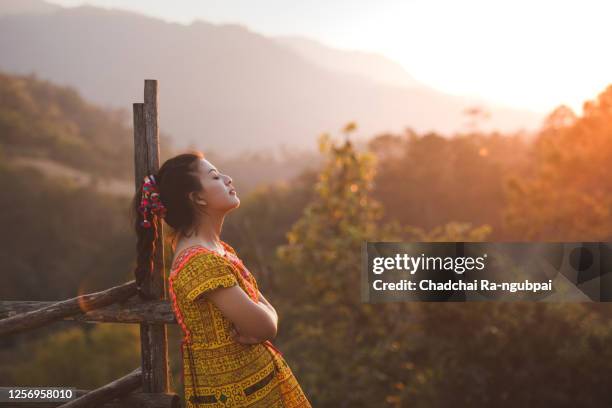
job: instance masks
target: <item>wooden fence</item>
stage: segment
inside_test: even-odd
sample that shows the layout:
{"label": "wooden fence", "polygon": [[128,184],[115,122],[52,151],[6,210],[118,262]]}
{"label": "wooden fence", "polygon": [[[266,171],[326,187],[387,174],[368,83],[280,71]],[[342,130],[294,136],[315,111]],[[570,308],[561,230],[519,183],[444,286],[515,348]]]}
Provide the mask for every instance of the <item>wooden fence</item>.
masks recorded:
{"label": "wooden fence", "polygon": [[[142,301],[137,295],[136,280],[99,292],[82,295],[71,299],[55,302],[15,301],[0,301],[0,336],[37,328],[61,320],[73,320],[83,322],[139,323],[140,327],[141,349],[141,366],[125,376],[94,390],[77,390],[77,398],[65,403],[27,403],[27,407],[60,407],[64,408],[93,407],[117,408],[121,407],[180,407],[180,399],[178,395],[169,392],[169,374],[166,324],[177,324],[170,303],[166,299],[164,269],[163,223],[158,219],[157,251],[153,261],[154,273],[142,282],[141,290],[153,300]],[[144,103],[133,103],[135,170],[135,186],[138,191],[145,175],[156,173],[159,167],[158,87],[157,80],[145,80],[144,93]],[[0,407],[24,407],[23,403],[0,403]]]}

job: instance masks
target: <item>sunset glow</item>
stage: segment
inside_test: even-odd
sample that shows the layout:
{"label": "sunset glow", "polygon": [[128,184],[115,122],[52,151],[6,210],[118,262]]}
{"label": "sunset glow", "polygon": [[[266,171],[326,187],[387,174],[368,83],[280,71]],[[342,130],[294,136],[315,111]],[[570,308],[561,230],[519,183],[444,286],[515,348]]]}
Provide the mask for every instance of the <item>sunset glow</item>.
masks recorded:
{"label": "sunset glow", "polygon": [[[612,28],[607,20],[612,8],[611,3],[600,1],[496,1],[470,0],[458,2],[448,1],[363,1],[343,2],[337,1],[287,2],[272,0],[254,2],[239,0],[218,2],[208,1],[188,1],[88,0],[88,4],[132,10],[169,21],[188,24],[197,19],[218,23],[238,23],[266,36],[299,35],[317,40],[334,47],[380,53],[399,63],[418,81],[448,93],[472,96],[511,106],[546,112],[564,102],[580,113],[583,101],[598,93],[612,81],[612,56],[606,51],[612,34]],[[73,6],[83,4],[83,0],[54,0],[58,5]]]}

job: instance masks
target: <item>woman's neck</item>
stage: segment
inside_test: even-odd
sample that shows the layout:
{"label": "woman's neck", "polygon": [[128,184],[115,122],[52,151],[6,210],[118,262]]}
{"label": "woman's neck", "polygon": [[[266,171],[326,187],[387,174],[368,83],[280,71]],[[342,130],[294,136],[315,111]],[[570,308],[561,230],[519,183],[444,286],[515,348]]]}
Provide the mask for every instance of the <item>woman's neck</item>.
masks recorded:
{"label": "woman's neck", "polygon": [[219,213],[219,214],[212,213],[205,216],[205,218],[201,218],[197,224],[195,230],[191,232],[189,236],[180,235],[177,241],[177,247],[187,247],[193,245],[201,245],[207,248],[218,252],[224,254],[225,250],[220,237],[222,227],[224,219],[224,214]]}
{"label": "woman's neck", "polygon": [[194,234],[198,236],[202,239],[212,242],[220,242],[220,237],[225,216],[225,212],[219,212],[210,210],[205,214],[200,214],[197,224],[196,231],[198,233]]}

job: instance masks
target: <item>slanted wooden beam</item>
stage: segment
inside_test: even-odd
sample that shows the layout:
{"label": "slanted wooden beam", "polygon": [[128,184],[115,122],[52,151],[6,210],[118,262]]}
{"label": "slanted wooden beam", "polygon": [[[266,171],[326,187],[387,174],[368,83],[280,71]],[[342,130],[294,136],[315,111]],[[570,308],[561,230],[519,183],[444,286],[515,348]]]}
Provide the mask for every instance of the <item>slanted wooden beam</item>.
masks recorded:
{"label": "slanted wooden beam", "polygon": [[0,336],[8,334],[36,328],[69,316],[73,316],[81,314],[85,311],[97,309],[127,299],[136,293],[136,284],[134,280],[127,283],[95,293],[81,295],[77,297],[66,300],[53,303],[45,307],[10,317],[0,320]]}
{"label": "slanted wooden beam", "polygon": [[[157,408],[181,408],[179,395],[172,393],[152,393],[132,392],[123,397],[114,399],[99,406],[101,408],[134,408],[138,407]],[[5,402],[0,402],[0,408],[59,408],[63,403],[61,402]],[[92,391],[77,389],[75,393],[78,398]],[[9,389],[13,389],[16,387],[0,387],[0,391],[7,393]]]}
{"label": "slanted wooden beam", "polygon": [[118,379],[95,390],[89,392],[79,397],[60,406],[62,408],[98,407],[105,403],[126,395],[136,390],[141,386],[142,374],[141,368],[137,368],[127,375]]}
{"label": "slanted wooden beam", "polygon": [[[86,323],[136,323],[177,324],[176,319],[173,311],[170,302],[166,300],[148,301],[142,301],[137,296],[133,296],[126,301],[121,303],[117,303],[97,309],[88,311],[80,314],[64,317],[63,320],[76,321]],[[57,303],[52,301],[0,301],[0,319],[2,319],[45,308]]]}

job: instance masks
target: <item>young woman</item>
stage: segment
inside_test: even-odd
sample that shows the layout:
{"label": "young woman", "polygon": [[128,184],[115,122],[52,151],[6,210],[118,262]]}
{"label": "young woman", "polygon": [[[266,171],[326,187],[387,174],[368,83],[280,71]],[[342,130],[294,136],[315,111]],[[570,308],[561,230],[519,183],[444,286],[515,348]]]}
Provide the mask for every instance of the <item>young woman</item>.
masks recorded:
{"label": "young woman", "polygon": [[196,407],[312,407],[281,353],[271,343],[277,332],[278,317],[274,308],[260,292],[256,281],[231,246],[220,239],[222,227],[225,215],[240,206],[240,202],[230,177],[222,173],[198,151],[177,155],[166,161],[156,174],[145,177],[141,190],[134,199],[133,206],[138,243],[137,282],[150,271],[156,233],[153,217],[162,217],[174,230],[174,255],[169,277],[168,288],[174,311],[184,336],[181,346],[185,403],[187,408]]}

